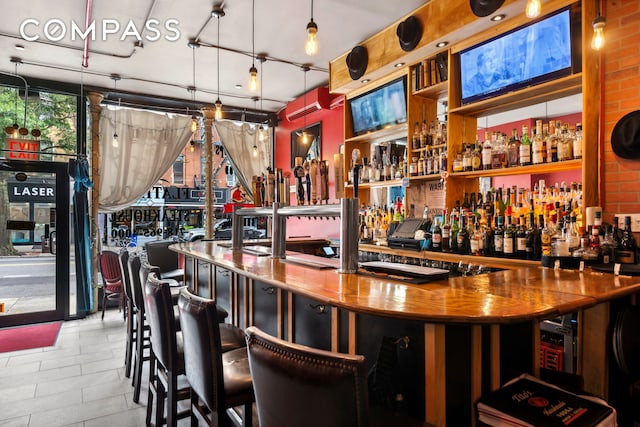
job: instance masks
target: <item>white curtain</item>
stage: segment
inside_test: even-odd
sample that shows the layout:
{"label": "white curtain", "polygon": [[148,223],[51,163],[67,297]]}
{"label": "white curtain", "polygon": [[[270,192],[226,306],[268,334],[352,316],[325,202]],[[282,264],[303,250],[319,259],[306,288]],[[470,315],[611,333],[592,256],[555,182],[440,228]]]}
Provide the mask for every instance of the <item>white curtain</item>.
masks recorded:
{"label": "white curtain", "polygon": [[271,166],[272,140],[271,131],[269,131],[264,141],[260,141],[258,125],[251,125],[247,123],[242,123],[224,120],[214,122],[214,126],[220,138],[221,143],[234,169],[238,182],[244,189],[246,193],[253,199],[253,195],[251,187],[251,181],[253,176],[259,176],[266,173],[267,167]]}
{"label": "white curtain", "polygon": [[[101,212],[112,212],[124,209],[132,204],[146,193],[164,174],[172,165],[191,136],[190,125],[192,119],[188,116],[109,106],[102,108],[100,120],[100,189],[99,208]],[[117,147],[113,142],[114,130],[118,137]]]}

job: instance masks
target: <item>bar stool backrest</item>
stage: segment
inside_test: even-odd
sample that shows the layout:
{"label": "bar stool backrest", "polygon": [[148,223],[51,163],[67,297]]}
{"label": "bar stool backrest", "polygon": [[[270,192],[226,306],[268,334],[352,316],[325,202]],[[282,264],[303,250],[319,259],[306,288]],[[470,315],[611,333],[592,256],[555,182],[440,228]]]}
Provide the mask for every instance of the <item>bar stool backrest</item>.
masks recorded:
{"label": "bar stool backrest", "polygon": [[261,427],[292,427],[304,425],[308,427],[337,426],[364,427],[369,425],[369,410],[366,384],[365,358],[360,355],[351,355],[315,349],[275,338],[252,326],[246,329],[250,369],[255,393],[259,422]]}

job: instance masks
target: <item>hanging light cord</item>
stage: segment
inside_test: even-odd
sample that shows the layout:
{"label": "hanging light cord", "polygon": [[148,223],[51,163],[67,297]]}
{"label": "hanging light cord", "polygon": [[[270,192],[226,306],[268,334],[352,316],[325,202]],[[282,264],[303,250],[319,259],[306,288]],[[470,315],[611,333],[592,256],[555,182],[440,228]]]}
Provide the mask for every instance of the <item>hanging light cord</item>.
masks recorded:
{"label": "hanging light cord", "polygon": [[253,63],[255,66],[255,0],[253,0],[252,3],[252,57]]}
{"label": "hanging light cord", "polygon": [[310,19],[312,23],[313,21],[313,0],[311,0],[311,17]]}
{"label": "hanging light cord", "polygon": [[220,97],[220,50],[219,46],[220,36],[220,16],[218,16],[217,19],[217,42],[216,42],[218,46],[217,51],[217,66],[218,70],[217,77],[217,98],[219,101]]}

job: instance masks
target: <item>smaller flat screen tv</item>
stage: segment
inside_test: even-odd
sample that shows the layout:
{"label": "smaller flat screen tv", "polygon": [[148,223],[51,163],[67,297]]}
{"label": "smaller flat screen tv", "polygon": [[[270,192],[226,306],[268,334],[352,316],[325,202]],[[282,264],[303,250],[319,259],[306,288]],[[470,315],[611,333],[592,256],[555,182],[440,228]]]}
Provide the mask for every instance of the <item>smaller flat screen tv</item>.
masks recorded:
{"label": "smaller flat screen tv", "polygon": [[397,124],[406,123],[407,119],[406,86],[406,81],[403,76],[369,92],[353,98],[349,100],[353,126],[353,134],[357,136],[373,131],[382,129],[388,126]]}
{"label": "smaller flat screen tv", "polygon": [[[572,11],[567,7],[552,14],[460,52],[460,72],[462,92],[462,105],[489,98],[571,74],[578,57],[577,52],[572,52],[572,26],[575,27],[572,17]],[[578,31],[573,27],[573,32]]]}

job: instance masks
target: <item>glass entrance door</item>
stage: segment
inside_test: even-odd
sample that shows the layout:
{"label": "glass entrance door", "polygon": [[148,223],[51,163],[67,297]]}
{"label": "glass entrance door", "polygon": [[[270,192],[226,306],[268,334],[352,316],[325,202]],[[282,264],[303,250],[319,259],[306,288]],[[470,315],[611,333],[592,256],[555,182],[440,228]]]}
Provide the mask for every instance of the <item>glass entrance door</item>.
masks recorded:
{"label": "glass entrance door", "polygon": [[69,285],[70,270],[69,219],[70,189],[67,163],[8,161],[0,169],[0,327],[63,319],[69,315]]}

